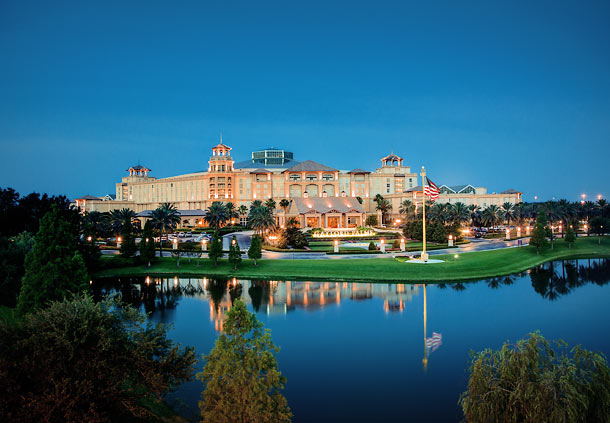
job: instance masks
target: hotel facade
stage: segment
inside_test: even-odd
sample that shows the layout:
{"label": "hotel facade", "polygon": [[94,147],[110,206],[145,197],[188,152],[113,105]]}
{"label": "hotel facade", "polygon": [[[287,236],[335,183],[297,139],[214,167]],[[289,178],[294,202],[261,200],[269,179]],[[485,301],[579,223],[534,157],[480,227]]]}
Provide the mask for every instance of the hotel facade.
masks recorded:
{"label": "hotel facade", "polygon": [[[85,196],[75,200],[76,205],[82,212],[89,211],[107,212],[116,209],[129,208],[142,215],[166,202],[173,203],[183,216],[183,225],[194,226],[201,222],[202,212],[215,201],[232,202],[236,208],[242,205],[248,206],[255,200],[265,201],[270,198],[276,200],[277,208],[274,212],[279,225],[291,217],[296,217],[302,227],[344,228],[362,226],[367,215],[372,214],[380,215],[373,200],[379,194],[392,203],[392,218],[399,218],[400,202],[409,199],[419,208],[422,203],[421,177],[408,166],[403,163],[403,159],[393,153],[381,158],[381,166],[373,171],[359,169],[341,170],[310,160],[296,161],[292,152],[273,148],[252,152],[250,160],[235,162],[231,153],[232,149],[222,142],[213,147],[207,170],[159,179],[149,175],[152,170],[138,164],[127,169],[128,175],[116,184],[116,196],[107,195],[103,197]],[[488,193],[486,188],[472,185],[451,186],[439,185],[441,194],[437,202],[475,204],[483,208],[508,202],[515,204],[521,202],[521,192],[511,189],[498,193]],[[291,204],[286,210],[281,209],[278,202],[286,198]],[[241,216],[242,224],[246,217]]]}

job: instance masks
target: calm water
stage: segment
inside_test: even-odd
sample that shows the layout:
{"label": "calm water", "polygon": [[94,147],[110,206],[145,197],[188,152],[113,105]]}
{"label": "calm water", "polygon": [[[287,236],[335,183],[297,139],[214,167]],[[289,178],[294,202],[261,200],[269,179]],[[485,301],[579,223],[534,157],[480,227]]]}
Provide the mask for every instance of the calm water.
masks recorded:
{"label": "calm water", "polygon": [[[459,395],[466,387],[469,349],[499,348],[505,340],[516,340],[537,329],[547,338],[558,338],[610,355],[610,314],[607,307],[610,302],[610,260],[598,259],[549,263],[522,274],[470,283],[430,285],[276,281],[218,280],[202,278],[178,279],[139,278],[97,281],[95,285],[100,295],[117,288],[124,298],[150,312],[152,320],[174,324],[171,338],[195,347],[198,354],[209,353],[222,326],[223,317],[230,308],[232,297],[241,296],[264,324],[271,329],[274,342],[281,348],[278,359],[280,369],[287,378],[285,393],[294,415],[294,422],[459,421],[462,414],[457,404]],[[183,401],[182,412],[185,416],[195,415],[203,385],[197,381],[184,384],[171,398]],[[440,344],[425,350],[424,331],[429,339],[440,333]]]}

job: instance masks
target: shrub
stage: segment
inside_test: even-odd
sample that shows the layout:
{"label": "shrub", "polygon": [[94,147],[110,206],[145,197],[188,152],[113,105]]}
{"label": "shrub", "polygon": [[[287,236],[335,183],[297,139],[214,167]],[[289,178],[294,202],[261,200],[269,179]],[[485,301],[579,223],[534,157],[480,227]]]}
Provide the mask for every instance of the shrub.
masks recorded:
{"label": "shrub", "polygon": [[372,240],[369,244],[368,249],[370,251],[377,250],[377,248],[374,242]]}
{"label": "shrub", "polygon": [[370,227],[374,227],[378,225],[378,220],[377,216],[373,214],[373,215],[366,216],[365,225]]}
{"label": "shrub", "polygon": [[493,422],[520,423],[556,422],[560,423],[597,422],[607,421],[610,411],[610,371],[604,356],[581,348],[577,346],[569,351],[564,341],[554,342],[555,348],[538,332],[534,332],[525,339],[518,341],[516,345],[505,343],[499,351],[487,350],[473,354],[467,391],[460,396],[459,402],[462,407],[466,421],[473,423]]}

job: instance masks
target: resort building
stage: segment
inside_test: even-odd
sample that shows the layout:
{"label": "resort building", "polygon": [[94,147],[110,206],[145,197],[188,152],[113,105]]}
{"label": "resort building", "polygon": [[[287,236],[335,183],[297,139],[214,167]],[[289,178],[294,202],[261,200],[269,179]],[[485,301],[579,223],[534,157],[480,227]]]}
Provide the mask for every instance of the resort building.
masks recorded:
{"label": "resort building", "polygon": [[[421,179],[416,171],[405,165],[403,158],[393,153],[381,158],[381,166],[373,171],[360,169],[342,170],[310,160],[296,161],[292,152],[275,148],[270,148],[252,152],[250,160],[235,162],[232,155],[232,148],[223,143],[222,138],[220,143],[212,148],[207,170],[159,179],[149,175],[153,170],[140,165],[127,168],[128,175],[116,184],[116,198],[85,196],[74,201],[81,211],[94,211],[107,212],[114,209],[129,208],[144,217],[151,210],[166,202],[172,203],[191,219],[186,219],[192,227],[205,217],[194,212],[207,209],[214,201],[232,202],[236,208],[242,205],[248,206],[255,200],[265,201],[271,198],[277,202],[277,208],[274,212],[278,224],[283,224],[287,218],[296,217],[302,227],[346,228],[362,226],[368,214],[380,215],[373,200],[379,194],[392,203],[392,218],[399,218],[400,203],[408,198],[419,208],[422,203],[422,188],[418,183]],[[438,202],[476,204],[484,208],[492,204],[500,205],[506,202],[521,203],[521,192],[512,189],[497,193],[488,193],[486,188],[471,185],[453,186],[439,185],[441,193]],[[286,199],[291,203],[285,210],[278,205],[281,199]],[[240,220],[244,223],[245,215]]]}

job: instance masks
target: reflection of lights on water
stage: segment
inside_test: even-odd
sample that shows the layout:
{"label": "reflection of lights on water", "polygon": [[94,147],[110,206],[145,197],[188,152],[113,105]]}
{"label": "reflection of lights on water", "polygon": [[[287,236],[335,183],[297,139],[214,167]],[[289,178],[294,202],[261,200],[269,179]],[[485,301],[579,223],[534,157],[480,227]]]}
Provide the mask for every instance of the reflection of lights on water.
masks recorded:
{"label": "reflection of lights on water", "polygon": [[149,285],[150,283],[150,278],[148,275],[146,278],[146,284]]}
{"label": "reflection of lights on water", "polygon": [[174,287],[177,287],[178,285],[178,278],[176,277],[174,277]]}
{"label": "reflection of lights on water", "polygon": [[203,287],[206,288],[207,282],[207,278],[204,277],[203,280]]}

